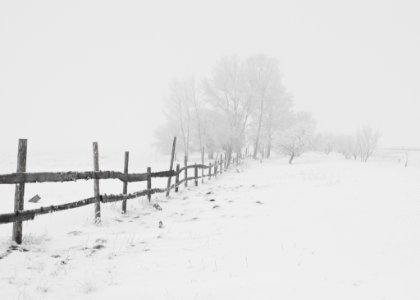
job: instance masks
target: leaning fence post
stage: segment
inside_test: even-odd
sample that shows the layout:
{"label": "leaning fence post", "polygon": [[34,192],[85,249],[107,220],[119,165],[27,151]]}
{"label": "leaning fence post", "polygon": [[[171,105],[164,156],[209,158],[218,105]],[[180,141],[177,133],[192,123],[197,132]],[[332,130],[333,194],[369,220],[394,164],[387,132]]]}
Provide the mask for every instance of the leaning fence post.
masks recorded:
{"label": "leaning fence post", "polygon": [[[27,139],[19,139],[18,147],[17,168],[17,173],[22,173],[26,172],[26,167],[27,145]],[[15,212],[20,211],[24,209],[24,199],[25,183],[16,184],[15,190],[14,209]],[[18,221],[13,223],[12,240],[18,244],[22,244],[22,236],[23,234],[22,221]]]}
{"label": "leaning fence post", "polygon": [[212,164],[210,161],[209,165],[209,169],[208,176],[210,181],[212,174],[211,170],[212,172],[211,168],[212,170]]}
{"label": "leaning fence post", "polygon": [[198,186],[198,168],[196,162],[194,165],[194,172],[195,182],[195,186]]}
{"label": "leaning fence post", "polygon": [[[204,167],[204,151],[205,153],[204,149],[205,151],[204,147],[202,147],[201,156],[201,163]],[[204,183],[204,168],[202,168],[201,171],[201,182]]]}
{"label": "leaning fence post", "polygon": [[[99,179],[95,177],[94,182],[94,195],[96,199],[95,206],[95,220],[94,218],[95,223],[100,223],[101,221],[101,215],[100,198]],[[93,142],[93,152],[94,166],[94,170],[95,172],[99,172],[99,155],[98,144],[97,142]]]}
{"label": "leaning fence post", "polygon": [[148,197],[148,201],[151,202],[151,192],[152,184],[151,179],[152,181],[151,172],[151,167],[147,167],[147,188],[148,192],[147,197]]}
{"label": "leaning fence post", "polygon": [[184,186],[187,187],[188,185],[188,179],[187,175],[188,177],[187,166],[188,158],[186,154],[184,157]]}
{"label": "leaning fence post", "polygon": [[179,188],[179,176],[180,166],[178,163],[176,166],[176,170],[175,185],[175,192],[178,192]]}
{"label": "leaning fence post", "polygon": [[[129,152],[127,151],[125,152],[124,161],[124,174],[128,174],[129,155]],[[124,195],[127,194],[128,184],[127,180],[126,182],[125,180],[123,183],[123,193]],[[123,200],[122,203],[122,213],[126,214],[126,210],[127,200]]]}
{"label": "leaning fence post", "polygon": [[[171,158],[169,171],[172,172],[173,168],[174,157],[175,153],[176,143],[176,135],[173,140],[172,150],[171,154]],[[170,193],[171,185],[171,181],[172,175],[169,175],[167,185],[166,197],[168,197]]]}

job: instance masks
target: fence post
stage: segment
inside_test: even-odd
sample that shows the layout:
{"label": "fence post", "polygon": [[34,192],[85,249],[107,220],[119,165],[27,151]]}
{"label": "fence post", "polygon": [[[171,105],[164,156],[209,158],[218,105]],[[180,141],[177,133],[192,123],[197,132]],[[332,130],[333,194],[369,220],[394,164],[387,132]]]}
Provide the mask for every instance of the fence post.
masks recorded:
{"label": "fence post", "polygon": [[194,165],[194,172],[195,182],[195,186],[198,186],[198,168],[196,162]]}
{"label": "fence post", "polygon": [[[126,150],[124,157],[124,173],[127,174],[128,174],[129,155],[129,154],[128,150],[127,152]],[[129,182],[125,181],[123,183],[123,193],[124,195],[127,194],[128,187],[128,183]],[[126,214],[126,210],[127,200],[123,200],[122,205],[122,213]]]}
{"label": "fence post", "polygon": [[[100,223],[101,221],[101,213],[100,200],[100,196],[99,179],[97,178],[95,179],[94,180],[94,195],[96,199],[94,213],[95,211],[95,218],[94,220],[96,224]],[[94,170],[95,172],[99,172],[99,155],[98,144],[97,142],[93,142],[93,152],[94,166]]]}
{"label": "fence post", "polygon": [[219,161],[220,167],[220,174],[224,173],[223,172],[223,156],[222,154]]}
{"label": "fence post", "polygon": [[176,166],[176,170],[175,185],[175,192],[178,192],[179,188],[179,174],[180,166],[178,163]]}
{"label": "fence post", "polygon": [[208,175],[210,181],[211,178],[211,174],[212,176],[211,170],[212,172],[211,167],[212,169],[212,164],[210,161],[209,166],[209,170]]}
{"label": "fence post", "polygon": [[[204,167],[204,147],[202,147],[201,156],[201,163]],[[202,171],[201,174],[202,172],[201,176],[202,174],[201,182],[204,183],[204,168],[202,168],[201,171]]]}
{"label": "fence post", "polygon": [[214,163],[214,176],[217,177],[218,169],[218,164],[217,159]]}
{"label": "fence post", "polygon": [[152,184],[151,179],[152,181],[151,172],[151,167],[147,167],[147,188],[148,192],[147,197],[148,197],[148,201],[151,202],[151,195],[150,191],[152,187]]}
{"label": "fence post", "polygon": [[188,177],[187,166],[188,158],[186,154],[184,157],[184,168],[185,166],[184,173],[184,186],[187,187],[188,185],[188,180],[187,177],[188,179],[187,175]]}
{"label": "fence post", "polygon": [[[171,158],[169,171],[172,172],[173,168],[174,156],[175,156],[176,140],[176,135],[173,140],[172,150],[171,154]],[[172,176],[170,175],[168,178],[167,186],[166,197],[168,197],[170,193],[171,185],[171,180]]]}
{"label": "fence post", "polygon": [[[17,173],[22,173],[26,172],[26,167],[27,145],[27,139],[19,139],[18,145],[17,168]],[[15,212],[19,211],[24,209],[24,199],[25,183],[16,184],[15,190],[14,209]],[[13,222],[12,240],[18,244],[22,244],[22,236],[23,234],[22,221]]]}

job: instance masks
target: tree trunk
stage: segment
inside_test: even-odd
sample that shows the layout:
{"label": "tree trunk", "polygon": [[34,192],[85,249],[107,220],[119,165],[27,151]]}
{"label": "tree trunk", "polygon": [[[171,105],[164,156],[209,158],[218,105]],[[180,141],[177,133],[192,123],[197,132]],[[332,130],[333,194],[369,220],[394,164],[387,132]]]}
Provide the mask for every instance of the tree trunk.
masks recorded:
{"label": "tree trunk", "polygon": [[267,145],[267,149],[266,156],[267,159],[270,158],[271,154],[271,139],[270,137]]}
{"label": "tree trunk", "polygon": [[290,163],[291,165],[294,158],[295,155],[293,153],[290,157],[289,161],[289,165]]}
{"label": "tree trunk", "polygon": [[260,135],[262,124],[264,108],[264,96],[263,94],[261,101],[260,112],[258,124],[257,135],[256,135],[254,151],[253,155],[253,159],[255,159],[257,158],[257,154],[258,152]]}
{"label": "tree trunk", "polygon": [[261,128],[262,122],[262,113],[261,111],[259,118],[259,122],[258,126],[257,133],[255,141],[254,148],[253,159],[256,159],[257,157],[259,145],[259,141]]}
{"label": "tree trunk", "polygon": [[226,152],[226,156],[227,164],[229,165],[232,155],[232,147],[229,147]]}
{"label": "tree trunk", "polygon": [[208,153],[208,158],[209,160],[213,160],[214,158],[214,151],[213,150],[209,150]]}

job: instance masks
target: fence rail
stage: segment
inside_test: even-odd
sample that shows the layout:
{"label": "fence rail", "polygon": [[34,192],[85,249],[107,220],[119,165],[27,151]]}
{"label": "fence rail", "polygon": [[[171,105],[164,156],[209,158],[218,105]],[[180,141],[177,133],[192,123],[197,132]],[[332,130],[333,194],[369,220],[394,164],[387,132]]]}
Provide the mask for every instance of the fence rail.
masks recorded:
{"label": "fence rail", "polygon": [[[0,175],[0,184],[36,183],[57,182],[65,182],[82,180],[101,179],[118,179],[123,182],[137,182],[146,181],[148,177],[148,173],[134,173],[130,174],[114,171],[86,171],[82,172],[48,172],[26,173],[15,173]],[[158,172],[152,172],[150,177],[166,177],[175,176],[174,171],[162,171]]]}
{"label": "fence rail", "polygon": [[[93,143],[94,161],[94,171],[72,172],[26,172],[26,152],[27,140],[19,140],[18,159],[17,173],[6,174],[0,175],[0,184],[16,184],[15,201],[15,209],[13,213],[0,214],[0,224],[14,223],[12,239],[19,244],[22,242],[22,221],[33,220],[36,216],[46,214],[72,209],[93,204],[95,205],[95,223],[100,222],[101,217],[100,204],[113,202],[122,201],[122,213],[126,213],[126,200],[147,196],[149,201],[151,200],[151,195],[158,193],[166,193],[167,197],[173,188],[176,193],[183,184],[186,188],[188,181],[194,180],[194,185],[197,186],[200,179],[215,177],[225,171],[231,163],[238,165],[243,157],[241,155],[228,162],[226,156],[221,155],[219,160],[216,160],[208,165],[204,164],[203,149],[202,152],[202,161],[203,163],[188,165],[187,157],[184,158],[184,165],[182,169],[178,163],[174,171],[173,166],[176,143],[176,138],[175,136],[172,148],[171,157],[171,161],[169,170],[152,172],[149,166],[146,173],[128,173],[128,162],[129,152],[124,152],[124,172],[112,171],[99,171],[99,154],[97,142]],[[77,181],[79,180],[94,180],[94,196],[89,198],[58,205],[52,205],[28,210],[24,210],[23,200],[24,196],[24,186],[28,183],[67,182]],[[100,194],[99,189],[99,179],[117,179],[123,182],[123,194]],[[128,183],[143,181],[147,181],[147,188],[138,192],[127,193],[127,187]],[[152,178],[160,178],[168,178],[168,183],[166,188],[152,188]],[[171,177],[175,177],[175,183],[171,184]],[[198,169],[202,169],[201,176],[198,175]],[[187,174],[190,169],[195,171],[191,174]],[[208,174],[204,174],[204,169],[208,169]],[[185,178],[180,179],[181,174]]]}

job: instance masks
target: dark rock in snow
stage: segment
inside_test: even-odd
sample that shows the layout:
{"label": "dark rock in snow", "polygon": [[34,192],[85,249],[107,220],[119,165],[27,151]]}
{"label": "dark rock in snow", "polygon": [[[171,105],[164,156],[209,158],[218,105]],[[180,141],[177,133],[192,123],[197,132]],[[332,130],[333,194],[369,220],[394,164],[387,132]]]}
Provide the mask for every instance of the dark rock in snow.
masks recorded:
{"label": "dark rock in snow", "polygon": [[162,221],[159,221],[159,228],[164,228],[164,225]]}
{"label": "dark rock in snow", "polygon": [[161,211],[162,209],[160,205],[156,203],[152,205],[154,206],[153,207],[158,210]]}
{"label": "dark rock in snow", "polygon": [[215,199],[211,199],[208,201],[213,202],[215,201]]}
{"label": "dark rock in snow", "polygon": [[94,247],[92,248],[97,250],[105,248],[106,247],[102,244],[98,244],[94,246],[92,246]]}
{"label": "dark rock in snow", "polygon": [[28,200],[28,202],[35,203],[36,203],[42,198],[38,195],[35,195],[35,196]]}

